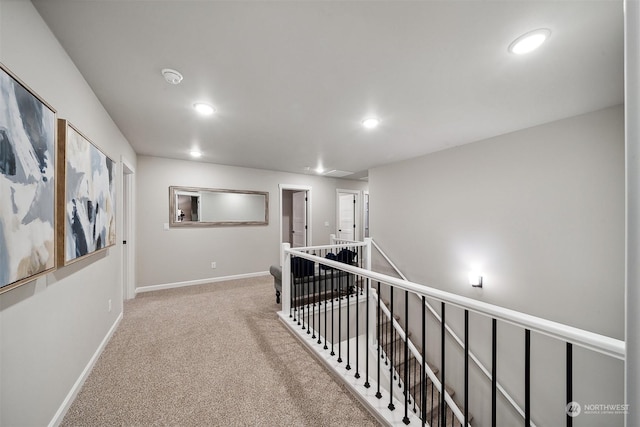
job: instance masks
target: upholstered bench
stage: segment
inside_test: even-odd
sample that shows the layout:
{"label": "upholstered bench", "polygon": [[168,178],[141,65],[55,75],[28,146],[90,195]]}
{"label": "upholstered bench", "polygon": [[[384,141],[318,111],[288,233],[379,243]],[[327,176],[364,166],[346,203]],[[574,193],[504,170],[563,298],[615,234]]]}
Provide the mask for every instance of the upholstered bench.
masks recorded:
{"label": "upholstered bench", "polygon": [[[321,293],[328,292],[334,290],[342,292],[346,292],[350,287],[354,285],[354,276],[348,273],[343,271],[327,269],[328,270],[320,269],[312,274],[296,277],[296,273],[293,274],[294,285],[295,285],[293,297],[300,298],[316,292]],[[274,279],[274,286],[276,297],[276,303],[280,304],[282,289],[282,270],[280,266],[272,265],[269,270]]]}
{"label": "upholstered bench", "polygon": [[[316,292],[321,293],[328,292],[333,289],[342,292],[348,291],[354,284],[354,276],[344,271],[317,264],[310,260],[300,257],[291,257],[291,271],[294,282],[293,298],[300,298]],[[348,264],[355,265],[357,260],[357,253],[348,249],[342,249],[338,254],[328,253],[325,258]],[[282,270],[280,266],[272,265],[269,270],[274,279],[274,286],[276,293],[276,303],[280,303],[280,298],[282,290]]]}
{"label": "upholstered bench", "polygon": [[276,303],[280,304],[280,299],[282,288],[282,281],[281,279],[282,275],[282,271],[281,267],[276,265],[272,265],[269,270],[274,279],[274,285],[276,296]]}

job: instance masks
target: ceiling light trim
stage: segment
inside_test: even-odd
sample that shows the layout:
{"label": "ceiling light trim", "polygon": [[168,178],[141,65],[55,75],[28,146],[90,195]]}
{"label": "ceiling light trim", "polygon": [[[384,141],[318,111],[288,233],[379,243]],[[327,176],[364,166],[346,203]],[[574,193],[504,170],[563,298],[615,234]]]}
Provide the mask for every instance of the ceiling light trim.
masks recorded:
{"label": "ceiling light trim", "polygon": [[366,128],[367,129],[373,129],[377,127],[380,123],[380,119],[376,117],[368,117],[362,120],[362,126]]}
{"label": "ceiling light trim", "polygon": [[207,116],[214,114],[216,110],[213,106],[207,103],[203,102],[197,102],[193,104],[193,107],[200,115]]}
{"label": "ceiling light trim", "polygon": [[508,47],[508,51],[517,55],[521,55],[529,53],[537,49],[550,38],[551,30],[547,28],[540,28],[528,32],[516,38]]}

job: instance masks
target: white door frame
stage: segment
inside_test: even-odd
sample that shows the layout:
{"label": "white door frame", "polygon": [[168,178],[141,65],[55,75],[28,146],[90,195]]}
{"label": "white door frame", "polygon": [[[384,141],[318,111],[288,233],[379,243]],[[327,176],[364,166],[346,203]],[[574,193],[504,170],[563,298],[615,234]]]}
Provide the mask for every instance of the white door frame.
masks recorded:
{"label": "white door frame", "polygon": [[[122,239],[123,243],[121,252],[122,254],[121,267],[122,273],[123,299],[127,300],[135,297],[135,243],[134,239],[135,201],[135,182],[134,175],[136,170],[121,156],[122,197],[123,215],[122,225],[123,223]],[[124,243],[126,240],[126,247]]]}
{"label": "white door frame", "polygon": [[362,237],[364,233],[363,227],[364,225],[362,221],[362,198],[360,190],[345,189],[341,189],[337,188],[336,191],[336,214],[335,221],[336,227],[335,231],[336,235],[340,235],[338,231],[340,224],[339,225],[340,213],[340,194],[343,193],[354,194],[356,203],[355,204],[355,218],[356,224],[354,236],[354,240],[359,241]]}
{"label": "white door frame", "polygon": [[[283,241],[282,235],[283,231],[283,224],[282,220],[283,216],[283,193],[285,190],[304,191],[308,192],[307,193],[307,245],[312,246],[312,187],[308,186],[292,184],[279,184],[279,194],[280,198],[279,205],[279,249],[282,245]],[[281,266],[283,262],[281,258],[280,262]]]}

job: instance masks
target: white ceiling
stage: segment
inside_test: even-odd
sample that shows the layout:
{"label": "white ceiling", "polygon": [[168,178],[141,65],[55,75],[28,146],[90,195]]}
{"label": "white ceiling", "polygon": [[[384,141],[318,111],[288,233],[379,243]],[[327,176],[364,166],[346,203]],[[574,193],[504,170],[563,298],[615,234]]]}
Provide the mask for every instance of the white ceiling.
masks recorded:
{"label": "white ceiling", "polygon": [[[322,167],[365,174],[369,168],[623,103],[623,0],[491,1],[363,1],[33,0],[34,4],[122,132],[139,154],[189,160],[189,151],[197,146],[204,154],[200,161],[265,169],[305,173],[305,167]],[[552,36],[542,48],[524,57],[509,53],[506,48],[518,36],[536,28],[550,28]],[[214,105],[218,112],[208,119],[194,115],[192,104],[201,99]],[[185,78],[177,87],[166,83],[160,72],[164,68],[176,68]],[[376,130],[364,130],[360,121],[371,114],[383,120]]]}

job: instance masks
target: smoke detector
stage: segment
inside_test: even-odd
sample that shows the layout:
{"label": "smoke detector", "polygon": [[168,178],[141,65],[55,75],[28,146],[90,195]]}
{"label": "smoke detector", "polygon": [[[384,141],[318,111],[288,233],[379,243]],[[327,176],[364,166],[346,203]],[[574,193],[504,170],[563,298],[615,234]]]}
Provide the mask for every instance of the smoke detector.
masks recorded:
{"label": "smoke detector", "polygon": [[161,71],[162,74],[166,81],[170,84],[176,85],[180,83],[183,79],[183,76],[178,71],[171,69],[166,68]]}

